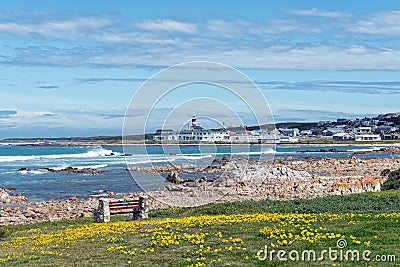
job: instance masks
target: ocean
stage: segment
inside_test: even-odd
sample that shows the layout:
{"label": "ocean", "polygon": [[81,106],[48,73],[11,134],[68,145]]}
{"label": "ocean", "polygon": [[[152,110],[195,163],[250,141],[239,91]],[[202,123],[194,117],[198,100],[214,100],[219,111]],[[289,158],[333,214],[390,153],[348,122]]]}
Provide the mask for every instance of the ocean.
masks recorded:
{"label": "ocean", "polygon": [[[248,157],[253,159],[278,157],[283,159],[291,157],[302,159],[309,157],[348,157],[353,156],[355,152],[379,150],[380,146],[358,146],[346,145],[340,146],[290,145],[266,146],[254,145],[250,146],[202,145],[167,146],[152,145],[147,147],[139,146],[75,146],[46,146],[33,143],[0,143],[0,188],[16,188],[15,193],[23,194],[31,200],[65,199],[72,196],[87,197],[98,191],[107,190],[121,193],[142,191],[139,185],[135,182],[126,166],[148,166],[152,164],[158,165],[167,163],[179,165],[184,164],[194,164],[206,167],[213,159],[225,156],[237,156]],[[99,175],[91,175],[87,173],[52,172],[43,168],[48,168],[59,170],[67,167],[82,168],[91,168],[101,171]],[[400,157],[400,155],[384,154],[362,154],[357,156],[366,158],[377,157]],[[135,173],[137,179],[152,179],[150,175]],[[320,152],[320,150],[329,150],[332,149],[345,152]]]}

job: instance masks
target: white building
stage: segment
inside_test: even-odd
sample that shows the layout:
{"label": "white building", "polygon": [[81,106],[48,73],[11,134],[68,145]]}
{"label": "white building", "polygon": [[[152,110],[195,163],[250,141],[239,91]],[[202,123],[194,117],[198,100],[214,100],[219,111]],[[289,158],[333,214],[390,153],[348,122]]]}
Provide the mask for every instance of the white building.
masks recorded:
{"label": "white building", "polygon": [[381,137],[380,135],[370,134],[361,134],[359,135],[355,135],[355,139],[356,143],[358,141],[381,141]]}
{"label": "white building", "polygon": [[295,137],[287,136],[280,136],[279,138],[279,142],[288,143],[298,143],[299,141],[299,139]]}
{"label": "white building", "polygon": [[334,140],[339,140],[343,141],[348,140],[355,140],[355,134],[353,133],[346,133],[342,132],[344,133],[337,133],[332,136]]}
{"label": "white building", "polygon": [[354,133],[357,134],[365,134],[372,133],[372,127],[368,126],[366,127],[362,127],[354,128]]}
{"label": "white building", "polygon": [[[204,129],[196,123],[196,117],[193,117],[186,130],[177,131],[167,130],[157,130],[156,134],[152,137],[154,141],[183,141],[206,142],[223,142],[246,143],[279,143],[278,130],[268,131],[263,130],[255,131],[249,131],[243,130],[236,132],[229,131],[225,129],[209,130]],[[298,129],[295,129],[295,135],[296,131]]]}
{"label": "white building", "polygon": [[279,134],[277,130],[274,130],[269,132],[267,131],[253,131],[233,132],[229,132],[230,136],[230,141],[236,143],[257,143],[259,144],[264,143],[268,143],[270,144],[275,143],[279,143],[280,141],[279,137],[278,136]]}
{"label": "white building", "polygon": [[180,131],[178,134],[178,140],[181,141],[191,141],[210,142],[229,142],[230,140],[230,136],[228,131],[224,130],[206,130],[202,129],[204,130],[188,130]]}
{"label": "white building", "polygon": [[230,140],[229,132],[224,130],[206,130],[185,130],[177,132],[158,134],[154,135],[153,138],[154,141],[184,141],[217,142],[219,141],[224,142],[229,142]]}
{"label": "white building", "polygon": [[279,130],[283,135],[288,136],[295,137],[300,135],[300,132],[298,128],[294,128],[292,129],[279,129]]}
{"label": "white building", "polygon": [[343,132],[343,128],[341,127],[331,127],[327,128],[327,130],[324,130],[323,133],[324,136],[332,136],[338,133],[342,133]]}

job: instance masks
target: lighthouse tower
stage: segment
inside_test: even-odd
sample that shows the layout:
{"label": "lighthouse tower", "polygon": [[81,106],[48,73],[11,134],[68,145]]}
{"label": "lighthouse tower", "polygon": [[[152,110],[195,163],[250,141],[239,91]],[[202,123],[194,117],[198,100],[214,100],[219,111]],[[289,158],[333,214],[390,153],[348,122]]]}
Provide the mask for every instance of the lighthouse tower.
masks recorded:
{"label": "lighthouse tower", "polygon": [[200,129],[202,128],[198,125],[197,124],[197,120],[196,116],[193,116],[191,120],[191,124],[189,121],[188,126],[188,130],[195,130]]}
{"label": "lighthouse tower", "polygon": [[197,123],[196,125],[197,120],[195,116],[193,116],[192,119],[192,125],[191,123],[192,129],[195,129],[197,125]]}

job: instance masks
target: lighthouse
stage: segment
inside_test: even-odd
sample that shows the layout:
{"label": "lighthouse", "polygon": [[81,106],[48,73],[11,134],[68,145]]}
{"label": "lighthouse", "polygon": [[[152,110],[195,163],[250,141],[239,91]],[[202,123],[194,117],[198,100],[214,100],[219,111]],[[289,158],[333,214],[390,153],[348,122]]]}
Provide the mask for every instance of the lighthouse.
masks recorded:
{"label": "lighthouse", "polygon": [[194,115],[192,118],[192,124],[191,125],[192,129],[195,129],[197,125],[196,124],[197,119],[196,118]]}
{"label": "lighthouse", "polygon": [[196,116],[193,116],[191,120],[191,124],[189,121],[188,126],[188,130],[202,130],[202,126],[201,128],[197,123],[197,119]]}

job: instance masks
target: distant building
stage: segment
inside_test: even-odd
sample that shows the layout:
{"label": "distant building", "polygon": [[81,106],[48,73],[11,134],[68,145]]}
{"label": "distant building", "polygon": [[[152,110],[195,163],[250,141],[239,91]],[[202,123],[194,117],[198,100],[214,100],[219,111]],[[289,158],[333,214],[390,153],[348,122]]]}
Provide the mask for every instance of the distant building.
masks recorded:
{"label": "distant building", "polygon": [[344,123],[348,120],[343,118],[342,118],[338,118],[337,121],[337,123]]}
{"label": "distant building", "polygon": [[224,130],[210,130],[198,129],[194,128],[193,130],[184,130],[177,133],[179,142],[180,141],[191,141],[212,142],[219,142],[217,141],[225,142],[229,142],[230,140],[230,136],[228,131]]}
{"label": "distant building", "polygon": [[361,141],[381,141],[381,137],[380,135],[370,134],[361,134],[359,135],[355,135],[355,140],[356,142]]}
{"label": "distant building", "polygon": [[300,135],[303,136],[310,136],[314,133],[313,132],[312,130],[302,130],[301,132],[300,130]]}
{"label": "distant building", "polygon": [[357,134],[367,134],[372,133],[372,127],[368,126],[364,127],[362,127],[354,128],[354,133]]}
{"label": "distant building", "polygon": [[256,143],[260,144],[265,143],[279,143],[280,141],[279,136],[278,138],[279,132],[276,130],[274,130],[269,132],[265,131],[253,131],[233,132],[229,132],[230,137],[230,141],[236,143]]}
{"label": "distant building", "polygon": [[343,128],[339,127],[330,127],[328,128],[322,132],[323,136],[333,136],[335,134],[343,132]]}
{"label": "distant building", "polygon": [[298,128],[293,128],[295,129],[279,129],[279,130],[282,134],[286,136],[295,137],[300,135],[300,132]]}
{"label": "distant building", "polygon": [[172,134],[173,132],[173,130],[169,130],[159,129],[161,130],[158,130],[157,129],[156,134],[160,135],[163,134]]}
{"label": "distant building", "polygon": [[355,140],[355,134],[353,133],[337,133],[332,136],[333,138],[333,140],[342,141],[348,141]]}
{"label": "distant building", "polygon": [[244,131],[235,132],[229,131],[225,129],[220,129],[212,130],[204,129],[198,125],[196,117],[193,117],[189,123],[187,129],[179,131],[165,130],[157,130],[155,135],[153,137],[153,141],[182,141],[205,142],[225,142],[248,143],[279,143],[278,131],[274,130],[270,132],[264,131]]}
{"label": "distant building", "polygon": [[381,136],[382,139],[385,140],[400,140],[400,133],[383,133]]}
{"label": "distant building", "polygon": [[287,136],[280,136],[279,139],[280,142],[289,143],[298,143],[299,141],[299,139],[295,137]]}
{"label": "distant building", "polygon": [[396,127],[394,127],[387,125],[379,125],[381,126],[377,126],[376,129],[376,130],[381,132],[384,133],[388,133],[396,131]]}
{"label": "distant building", "polygon": [[178,140],[176,135],[175,135],[173,130],[157,130],[155,135],[153,136],[153,140],[156,141],[173,141]]}
{"label": "distant building", "polygon": [[191,125],[189,122],[188,125],[188,130],[202,130],[203,128],[199,125],[197,123],[197,119],[194,115],[191,120]]}

